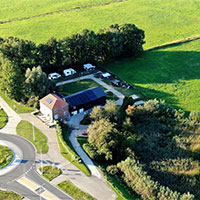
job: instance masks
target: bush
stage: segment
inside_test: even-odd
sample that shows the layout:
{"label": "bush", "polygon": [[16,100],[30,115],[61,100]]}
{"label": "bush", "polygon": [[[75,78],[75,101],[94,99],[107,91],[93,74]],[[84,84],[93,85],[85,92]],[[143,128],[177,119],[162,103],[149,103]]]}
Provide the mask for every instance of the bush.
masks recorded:
{"label": "bush", "polygon": [[189,117],[189,119],[196,122],[200,122],[200,111],[191,111]]}
{"label": "bush", "polygon": [[39,107],[39,97],[31,96],[28,100],[27,104],[28,106],[33,107],[38,109]]}
{"label": "bush", "polygon": [[119,170],[116,165],[111,165],[107,167],[106,170],[108,173],[114,176],[116,176],[119,172]]}

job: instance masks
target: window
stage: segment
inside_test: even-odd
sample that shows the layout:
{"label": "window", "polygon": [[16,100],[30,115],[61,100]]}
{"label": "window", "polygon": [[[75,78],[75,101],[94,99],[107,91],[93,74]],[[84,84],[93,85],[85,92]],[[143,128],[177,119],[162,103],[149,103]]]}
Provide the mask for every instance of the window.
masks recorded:
{"label": "window", "polygon": [[64,114],[65,116],[68,115],[68,112],[65,111]]}
{"label": "window", "polygon": [[65,107],[63,105],[62,108],[63,112],[65,109]]}
{"label": "window", "polygon": [[56,109],[54,109],[54,113],[57,113],[59,111]]}

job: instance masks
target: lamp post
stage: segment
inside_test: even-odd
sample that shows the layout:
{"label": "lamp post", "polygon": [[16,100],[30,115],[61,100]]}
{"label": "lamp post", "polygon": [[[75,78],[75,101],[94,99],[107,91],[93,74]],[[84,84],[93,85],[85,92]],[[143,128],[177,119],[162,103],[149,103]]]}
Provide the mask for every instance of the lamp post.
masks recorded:
{"label": "lamp post", "polygon": [[35,141],[35,134],[34,123],[33,121],[32,126],[33,138],[34,143]]}

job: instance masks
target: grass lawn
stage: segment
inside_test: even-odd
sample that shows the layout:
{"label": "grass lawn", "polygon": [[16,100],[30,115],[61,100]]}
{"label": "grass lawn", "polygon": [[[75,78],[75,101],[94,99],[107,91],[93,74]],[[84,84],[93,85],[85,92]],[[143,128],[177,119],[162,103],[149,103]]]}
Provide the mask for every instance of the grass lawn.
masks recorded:
{"label": "grass lawn", "polygon": [[[199,29],[198,22],[200,19],[199,11],[200,7],[200,2],[196,0],[176,0],[172,1],[168,0],[162,1],[164,0],[128,0],[123,2],[111,4],[104,6],[82,9],[64,13],[59,13],[52,15],[43,16],[38,18],[33,18],[28,20],[20,21],[4,24],[0,24],[0,33],[1,37],[16,36],[25,39],[31,40],[37,43],[42,43],[46,41],[51,37],[61,38],[78,32],[84,29],[90,29],[96,31],[102,28],[108,27],[111,24],[135,23],[141,29],[145,30],[146,40],[145,48],[150,47],[174,40],[179,39],[193,35],[199,34]],[[60,9],[66,9],[83,5],[96,4],[111,1],[109,0],[92,0],[70,0],[66,1],[62,0],[48,0],[44,2],[40,2],[39,0],[29,0],[31,1],[20,0],[12,1],[0,0],[1,5],[0,10],[1,15],[0,19],[3,20],[29,16],[42,13],[56,11]]]}
{"label": "grass lawn", "polygon": [[94,81],[90,79],[83,79],[85,80],[78,81],[71,83],[63,85],[57,87],[57,91],[64,95],[70,95],[77,92],[87,89],[97,86],[101,86],[99,84]]}
{"label": "grass lawn", "polygon": [[13,153],[8,147],[0,145],[0,169],[8,165],[11,161],[13,157]]}
{"label": "grass lawn", "polygon": [[4,110],[2,109],[0,109],[0,129],[4,127],[6,125],[8,121],[8,117]]}
{"label": "grass lawn", "polygon": [[33,128],[32,124],[27,121],[22,120],[17,126],[16,130],[18,135],[19,135],[27,139],[34,144],[36,148],[38,153],[40,153],[41,152],[41,148],[42,146],[42,153],[44,154],[48,152],[47,138],[40,130],[35,127],[34,126],[35,136],[35,141],[33,141]]}
{"label": "grass lawn", "polygon": [[54,166],[52,168],[51,164],[50,166],[46,166],[42,168],[40,168],[40,171],[44,172],[42,174],[46,179],[50,181],[52,180],[61,174],[62,174],[62,170],[57,168],[58,167]]}
{"label": "grass lawn", "polygon": [[18,101],[13,100],[8,97],[1,91],[0,90],[0,95],[13,110],[18,113],[24,113],[33,112],[35,109],[24,105],[21,103],[16,102]]}
{"label": "grass lawn", "polygon": [[175,107],[183,109],[185,111],[200,110],[200,52],[200,40],[160,50],[145,52],[142,57],[135,59],[126,59],[104,66],[104,68],[119,76],[122,79],[135,86],[147,95],[148,97],[153,98],[162,99]]}
{"label": "grass lawn", "polygon": [[[130,194],[126,187],[121,181],[116,178],[116,177],[104,174],[105,177],[108,183],[116,193],[118,197],[117,196],[117,200],[127,200],[131,199],[132,200],[136,200],[138,199],[135,194]],[[82,147],[84,143],[88,143],[87,138],[88,137],[79,137],[81,136],[77,137],[77,141],[79,142]],[[100,165],[103,169],[105,167],[102,165]],[[96,164],[98,165],[100,164]]]}
{"label": "grass lawn", "polygon": [[3,200],[21,200],[23,197],[11,191],[4,191],[0,190],[0,199]]}
{"label": "grass lawn", "polygon": [[95,198],[90,195],[89,194],[84,192],[74,185],[71,181],[67,180],[68,181],[61,182],[60,184],[56,185],[65,192],[74,198],[80,200],[95,200]]}

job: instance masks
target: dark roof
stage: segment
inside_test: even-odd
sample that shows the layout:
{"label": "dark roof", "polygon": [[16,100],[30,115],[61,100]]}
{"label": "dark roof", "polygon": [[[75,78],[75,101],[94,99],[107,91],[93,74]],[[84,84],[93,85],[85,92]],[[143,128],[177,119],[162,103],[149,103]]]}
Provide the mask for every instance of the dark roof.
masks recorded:
{"label": "dark roof", "polygon": [[70,106],[71,107],[73,107],[88,103],[95,100],[100,98],[106,96],[106,94],[101,87],[95,87],[88,89],[71,95],[69,96],[63,97]]}

